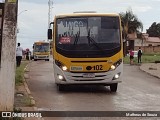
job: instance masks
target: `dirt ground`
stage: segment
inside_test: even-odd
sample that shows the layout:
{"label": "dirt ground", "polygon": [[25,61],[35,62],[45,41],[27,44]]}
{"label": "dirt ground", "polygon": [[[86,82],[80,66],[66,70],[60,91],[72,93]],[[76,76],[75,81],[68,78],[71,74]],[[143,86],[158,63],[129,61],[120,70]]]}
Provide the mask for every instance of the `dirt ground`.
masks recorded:
{"label": "dirt ground", "polygon": [[26,107],[30,106],[30,99],[28,94],[24,86],[24,84],[23,84],[19,86],[16,86],[15,90],[15,94],[14,105],[16,108],[21,107]]}

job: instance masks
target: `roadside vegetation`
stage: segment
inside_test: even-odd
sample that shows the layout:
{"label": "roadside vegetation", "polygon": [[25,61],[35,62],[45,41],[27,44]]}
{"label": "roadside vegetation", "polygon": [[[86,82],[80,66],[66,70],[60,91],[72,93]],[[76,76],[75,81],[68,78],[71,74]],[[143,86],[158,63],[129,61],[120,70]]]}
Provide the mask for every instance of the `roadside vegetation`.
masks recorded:
{"label": "roadside vegetation", "polygon": [[[152,53],[144,53],[142,56],[142,63],[155,63],[155,61],[160,61],[160,53],[150,54]],[[125,56],[123,60],[124,64],[129,64],[130,63],[129,60],[130,62],[129,56],[126,56],[126,58]],[[139,63],[136,61],[138,61],[136,56],[134,59],[134,63]]]}
{"label": "roadside vegetation", "polygon": [[[24,76],[25,70],[24,70],[27,65],[29,62],[30,61],[23,60],[19,68],[18,66],[16,69],[15,82],[16,87],[15,85],[15,88],[16,92],[15,96],[14,107],[14,111],[21,111],[19,107],[28,107],[33,106],[32,101],[31,103],[31,99],[28,95],[28,94],[25,89],[24,84]],[[14,120],[21,120],[23,119],[19,119],[17,118]]]}
{"label": "roadside vegetation", "polygon": [[23,82],[24,73],[24,69],[28,63],[28,61],[22,61],[21,65],[19,65],[21,66],[16,68],[15,82],[16,86],[19,85],[21,85]]}

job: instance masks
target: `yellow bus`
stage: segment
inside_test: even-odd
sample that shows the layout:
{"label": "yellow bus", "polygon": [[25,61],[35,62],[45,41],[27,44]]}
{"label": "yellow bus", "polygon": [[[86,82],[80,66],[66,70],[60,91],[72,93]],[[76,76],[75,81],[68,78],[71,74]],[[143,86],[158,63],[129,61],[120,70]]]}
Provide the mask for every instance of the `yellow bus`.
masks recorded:
{"label": "yellow bus", "polygon": [[33,57],[34,61],[41,60],[49,61],[50,55],[50,46],[49,42],[41,41],[37,42],[34,42],[33,47]]}
{"label": "yellow bus", "polygon": [[75,85],[79,84],[92,85],[99,85],[110,86],[110,90],[113,92],[117,92],[118,83],[121,82],[121,78],[123,71],[123,57],[122,34],[120,16],[117,14],[110,14],[88,13],[74,13],[72,14],[68,14],[55,16],[53,28],[53,35],[52,33],[52,29],[48,29],[48,39],[53,39],[53,61],[55,82],[58,86],[58,90],[63,90],[64,86],[72,84]]}

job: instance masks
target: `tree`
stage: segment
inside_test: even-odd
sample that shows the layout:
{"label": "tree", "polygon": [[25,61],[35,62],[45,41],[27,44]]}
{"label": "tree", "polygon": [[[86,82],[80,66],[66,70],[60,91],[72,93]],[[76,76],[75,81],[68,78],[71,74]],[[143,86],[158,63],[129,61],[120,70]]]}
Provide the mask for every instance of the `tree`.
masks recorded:
{"label": "tree", "polygon": [[[136,15],[134,14],[133,13],[131,9],[129,9],[129,10],[124,13],[125,12],[118,13],[120,14],[122,27],[123,29],[122,34],[124,41],[124,54],[128,53],[127,52],[126,41],[128,41],[128,37],[127,39],[128,34],[135,33],[136,31],[136,33],[141,31],[143,30],[143,26],[142,22],[138,19]],[[134,47],[134,42],[132,46]],[[130,44],[132,43],[128,43]],[[130,46],[132,45],[128,45]]]}
{"label": "tree", "polygon": [[15,58],[16,42],[16,36],[17,18],[18,4],[18,0],[10,1],[9,0],[5,0],[4,13],[2,24],[3,24],[2,33],[2,47],[0,53],[1,51],[0,72],[0,111],[12,111],[14,106],[14,102],[15,78],[15,64],[16,56]]}
{"label": "tree", "polygon": [[149,37],[160,37],[160,23],[157,24],[156,22],[153,22],[151,26],[150,26],[148,30],[147,28],[147,32],[149,35]]}

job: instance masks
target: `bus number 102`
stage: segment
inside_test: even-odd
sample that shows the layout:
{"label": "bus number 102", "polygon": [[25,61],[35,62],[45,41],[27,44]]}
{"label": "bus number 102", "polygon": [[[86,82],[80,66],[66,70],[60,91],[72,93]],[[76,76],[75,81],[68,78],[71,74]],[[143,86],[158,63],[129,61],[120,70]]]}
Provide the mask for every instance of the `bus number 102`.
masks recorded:
{"label": "bus number 102", "polygon": [[92,69],[97,70],[103,70],[102,67],[102,65],[96,65],[92,67],[94,68]]}

